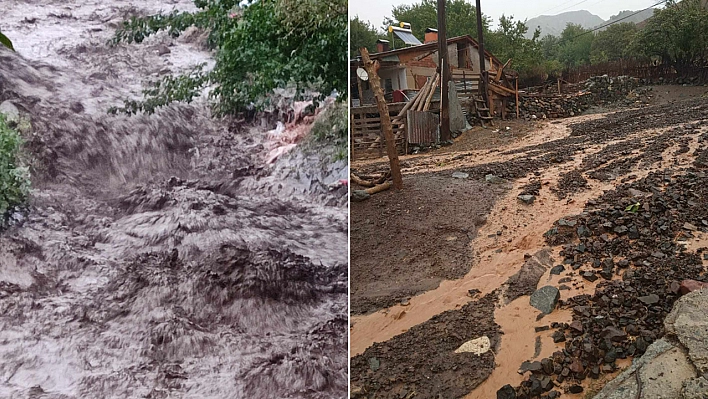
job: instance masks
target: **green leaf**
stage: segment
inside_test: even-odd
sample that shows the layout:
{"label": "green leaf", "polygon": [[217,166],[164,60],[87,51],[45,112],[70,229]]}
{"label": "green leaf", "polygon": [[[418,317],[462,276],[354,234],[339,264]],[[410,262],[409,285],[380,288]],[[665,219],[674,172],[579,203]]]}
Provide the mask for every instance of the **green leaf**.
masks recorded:
{"label": "green leaf", "polygon": [[0,44],[1,44],[13,51],[15,51],[12,43],[10,39],[5,35],[1,32],[0,33]]}

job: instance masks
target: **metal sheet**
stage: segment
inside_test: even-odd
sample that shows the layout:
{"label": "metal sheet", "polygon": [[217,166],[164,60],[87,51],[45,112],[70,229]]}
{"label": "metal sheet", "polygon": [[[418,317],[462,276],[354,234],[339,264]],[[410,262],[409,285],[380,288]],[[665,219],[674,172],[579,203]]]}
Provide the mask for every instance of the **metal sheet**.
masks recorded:
{"label": "metal sheet", "polygon": [[412,144],[430,144],[439,142],[439,115],[435,113],[427,111],[413,111],[409,110],[407,113],[407,134],[408,142]]}
{"label": "metal sheet", "polygon": [[402,40],[405,44],[412,45],[419,45],[423,44],[420,40],[415,37],[410,30],[406,30],[394,28],[393,33]]}

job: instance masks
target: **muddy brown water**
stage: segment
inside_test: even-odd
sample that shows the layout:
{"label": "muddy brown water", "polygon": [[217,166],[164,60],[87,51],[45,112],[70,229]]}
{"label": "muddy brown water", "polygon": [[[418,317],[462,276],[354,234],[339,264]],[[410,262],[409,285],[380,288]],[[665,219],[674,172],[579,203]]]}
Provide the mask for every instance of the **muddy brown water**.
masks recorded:
{"label": "muddy brown water", "polygon": [[[108,116],[106,110],[126,97],[137,96],[144,82],[166,73],[177,73],[199,62],[211,63],[210,55],[193,35],[177,39],[159,35],[140,45],[106,46],[118,21],[128,15],[194,8],[190,1],[159,2],[0,1],[3,32],[13,39],[18,54],[0,48],[0,100],[12,100],[33,127],[26,140],[33,167],[33,191],[29,208],[13,215],[13,225],[0,235],[0,397],[24,398],[243,397],[331,398],[344,396],[347,388],[347,222],[345,190],[329,191],[326,185],[348,175],[344,163],[329,163],[300,148],[266,168],[265,127],[239,126],[211,118],[205,101],[169,107],[151,116]],[[297,167],[305,171],[295,177],[289,172]],[[171,52],[160,55],[159,46],[166,46]]]}

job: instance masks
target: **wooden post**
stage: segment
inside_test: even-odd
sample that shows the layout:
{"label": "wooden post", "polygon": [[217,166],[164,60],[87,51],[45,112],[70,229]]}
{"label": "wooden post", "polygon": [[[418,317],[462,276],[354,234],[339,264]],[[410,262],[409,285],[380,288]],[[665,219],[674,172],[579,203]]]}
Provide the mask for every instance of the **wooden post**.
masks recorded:
{"label": "wooden post", "polygon": [[437,0],[438,38],[438,51],[441,82],[440,117],[440,137],[443,142],[450,140],[449,108],[448,87],[448,83],[450,80],[450,71],[448,59],[445,8],[446,0]]}
{"label": "wooden post", "polygon": [[561,91],[561,82],[559,77],[557,80],[558,89],[558,93],[559,95],[562,94]]}
{"label": "wooden post", "polygon": [[380,84],[380,80],[377,73],[376,64],[371,60],[367,49],[363,47],[360,50],[364,64],[364,67],[367,72],[370,86],[375,96],[380,116],[381,123],[381,127],[385,137],[387,154],[389,159],[394,189],[402,189],[403,185],[396,145],[388,108]]}
{"label": "wooden post", "polygon": [[491,110],[491,102],[487,91],[488,81],[487,75],[485,73],[486,64],[484,46],[481,7],[480,0],[476,0],[477,36],[480,64],[480,93],[485,101],[485,105]]}
{"label": "wooden post", "polygon": [[515,88],[516,94],[515,92],[516,106],[516,117],[518,120],[519,116],[519,101],[518,82],[518,75],[515,80]]}
{"label": "wooden post", "polygon": [[364,100],[362,84],[362,80],[357,76],[357,83],[358,91],[360,102],[360,106],[363,106],[364,104]]}

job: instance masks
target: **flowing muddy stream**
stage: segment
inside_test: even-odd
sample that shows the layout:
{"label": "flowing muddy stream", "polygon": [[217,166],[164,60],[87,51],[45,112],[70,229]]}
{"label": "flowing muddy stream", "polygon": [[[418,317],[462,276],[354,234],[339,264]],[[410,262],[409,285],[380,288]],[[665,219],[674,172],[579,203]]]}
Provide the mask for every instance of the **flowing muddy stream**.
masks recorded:
{"label": "flowing muddy stream", "polygon": [[212,63],[196,31],[175,39],[160,34],[142,44],[111,47],[106,44],[118,23],[128,15],[144,15],[161,11],[194,9],[190,1],[0,1],[2,31],[13,40],[17,54],[0,48],[0,101],[11,100],[32,125],[26,139],[34,174],[30,207],[14,215],[12,226],[0,234],[0,398],[262,397],[327,398],[347,395],[347,229],[346,188],[331,190],[326,185],[348,175],[344,162],[332,163],[305,144],[268,166],[264,162],[272,143],[267,142],[266,129],[211,119],[205,101],[168,107],[151,116],[108,116],[107,108],[139,93],[144,81],[168,73],[177,73],[200,62]]}

